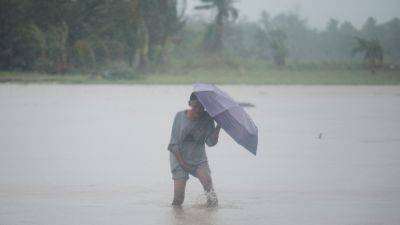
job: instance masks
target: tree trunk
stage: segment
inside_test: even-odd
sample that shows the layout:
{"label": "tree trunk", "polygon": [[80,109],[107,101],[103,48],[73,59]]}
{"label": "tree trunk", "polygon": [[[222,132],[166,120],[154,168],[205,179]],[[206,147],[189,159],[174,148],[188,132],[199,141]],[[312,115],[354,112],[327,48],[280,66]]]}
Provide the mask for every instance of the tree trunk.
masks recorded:
{"label": "tree trunk", "polygon": [[215,52],[220,53],[222,52],[223,46],[223,15],[220,13],[219,12],[216,18],[216,33],[214,45]]}
{"label": "tree trunk", "polygon": [[128,61],[129,67],[133,67],[134,57],[134,50],[132,49],[127,50],[129,51],[128,54]]}

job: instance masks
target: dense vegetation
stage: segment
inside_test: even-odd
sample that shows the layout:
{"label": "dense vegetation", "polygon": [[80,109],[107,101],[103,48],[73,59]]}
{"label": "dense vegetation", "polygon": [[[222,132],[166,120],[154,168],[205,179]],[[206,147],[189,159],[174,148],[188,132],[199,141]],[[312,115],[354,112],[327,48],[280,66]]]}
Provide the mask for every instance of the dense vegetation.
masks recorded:
{"label": "dense vegetation", "polygon": [[400,59],[400,18],[395,18],[379,25],[374,18],[369,18],[359,30],[348,21],[341,22],[332,18],[323,30],[314,29],[307,24],[306,19],[294,12],[286,12],[271,17],[266,11],[260,15],[259,21],[253,22],[237,19],[240,11],[236,8],[233,0],[198,0],[197,10],[213,10],[215,17],[206,21],[201,19],[185,15],[185,2],[174,0],[0,0],[0,71],[27,71],[54,74],[74,73],[99,74],[105,77],[129,77],[139,73],[167,73],[171,71],[191,71],[201,68],[257,69],[261,63],[276,68],[327,67],[333,69],[348,69],[365,67],[373,71],[381,69],[398,70]]}

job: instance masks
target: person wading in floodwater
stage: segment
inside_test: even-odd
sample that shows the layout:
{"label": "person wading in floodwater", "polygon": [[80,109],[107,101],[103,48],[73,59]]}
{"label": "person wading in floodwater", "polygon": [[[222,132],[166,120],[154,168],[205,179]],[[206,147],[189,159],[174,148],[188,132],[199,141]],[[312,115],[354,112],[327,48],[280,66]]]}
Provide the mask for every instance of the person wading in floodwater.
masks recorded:
{"label": "person wading in floodwater", "polygon": [[199,101],[196,96],[192,93],[189,102],[190,109],[178,112],[175,116],[172,128],[171,136],[168,148],[170,152],[170,163],[172,175],[174,182],[174,198],[172,204],[174,206],[180,206],[184,200],[186,183],[189,178],[189,174],[199,179],[205,191],[207,199],[207,206],[214,207],[218,205],[217,197],[213,188],[211,173],[208,163],[207,156],[205,150],[205,144],[211,147],[217,145],[220,129],[220,127],[214,125],[214,121],[206,111]]}

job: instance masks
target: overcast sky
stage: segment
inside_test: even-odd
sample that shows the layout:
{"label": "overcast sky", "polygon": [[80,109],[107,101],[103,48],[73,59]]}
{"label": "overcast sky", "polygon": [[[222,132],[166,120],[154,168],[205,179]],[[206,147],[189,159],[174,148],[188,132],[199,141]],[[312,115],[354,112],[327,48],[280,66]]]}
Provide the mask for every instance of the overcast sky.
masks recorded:
{"label": "overcast sky", "polygon": [[[237,0],[236,6],[240,11],[241,17],[245,17],[253,21],[258,20],[261,11],[265,10],[273,15],[290,10],[297,10],[301,16],[307,20],[309,25],[316,28],[323,29],[330,18],[335,18],[342,22],[347,20],[353,23],[356,27],[360,27],[368,17],[373,16],[380,22],[385,22],[395,17],[400,17],[400,0]],[[187,14],[195,14],[199,12],[193,9],[194,6],[202,4],[200,0],[188,0]]]}

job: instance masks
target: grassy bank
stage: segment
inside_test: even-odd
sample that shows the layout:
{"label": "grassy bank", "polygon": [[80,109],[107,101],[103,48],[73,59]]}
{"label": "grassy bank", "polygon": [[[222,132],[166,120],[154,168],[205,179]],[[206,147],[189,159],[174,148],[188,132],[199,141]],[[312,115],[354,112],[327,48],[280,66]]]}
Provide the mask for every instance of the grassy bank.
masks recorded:
{"label": "grassy bank", "polygon": [[106,77],[99,75],[72,74],[58,75],[52,75],[35,73],[15,72],[0,72],[0,83],[51,83],[74,84],[191,84],[195,82],[203,82],[221,84],[241,84],[264,85],[366,85],[400,85],[400,71],[379,71],[375,74],[365,70],[328,69],[304,69],[300,70],[284,69],[270,69],[262,70],[240,69],[236,70],[218,69],[207,70],[203,69],[198,69],[187,72],[178,72],[154,73],[142,75],[136,75],[129,78],[120,78]]}

